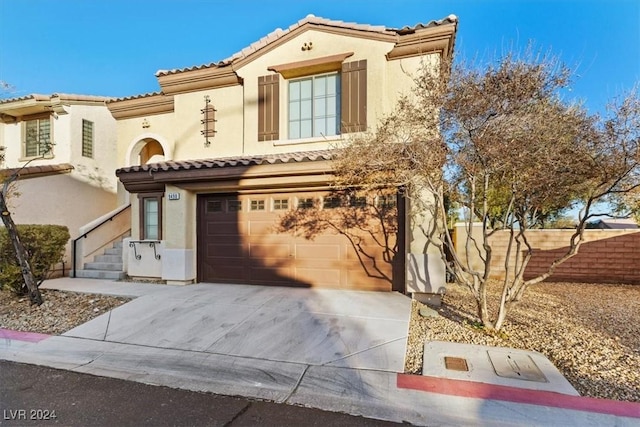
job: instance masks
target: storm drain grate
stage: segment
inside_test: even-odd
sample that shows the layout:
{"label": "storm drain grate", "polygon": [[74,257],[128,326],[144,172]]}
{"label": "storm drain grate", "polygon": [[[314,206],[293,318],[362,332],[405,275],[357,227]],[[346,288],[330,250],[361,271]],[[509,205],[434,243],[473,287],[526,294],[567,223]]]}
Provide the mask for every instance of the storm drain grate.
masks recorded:
{"label": "storm drain grate", "polygon": [[461,371],[469,371],[468,364],[464,358],[456,357],[451,357],[447,356],[444,357],[446,369],[450,370]]}

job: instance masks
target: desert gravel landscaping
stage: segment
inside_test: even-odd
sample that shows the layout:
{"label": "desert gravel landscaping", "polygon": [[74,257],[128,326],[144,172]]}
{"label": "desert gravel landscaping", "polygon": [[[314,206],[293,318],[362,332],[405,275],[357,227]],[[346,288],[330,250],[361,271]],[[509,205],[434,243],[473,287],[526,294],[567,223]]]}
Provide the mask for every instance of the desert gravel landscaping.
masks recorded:
{"label": "desert gravel landscaping", "polygon": [[17,298],[14,294],[7,291],[0,291],[0,328],[10,329],[18,331],[35,332],[47,334],[61,334],[127,302],[129,298],[114,297],[102,295],[86,294],[43,289],[41,292],[45,301],[41,306],[31,305],[28,297]]}
{"label": "desert gravel landscaping", "polygon": [[[475,314],[475,303],[469,291],[457,285],[449,284],[441,307],[437,309],[439,317],[421,317],[418,311],[423,305],[413,300],[410,330],[405,368],[406,372],[420,374],[422,367],[423,344],[425,340],[444,341],[517,348],[538,351],[550,359],[581,395],[626,401],[640,402],[640,286],[573,283],[541,283],[528,288],[522,301],[512,309],[502,333],[497,336],[490,336],[477,326]],[[498,287],[489,291],[492,298],[498,298]]]}

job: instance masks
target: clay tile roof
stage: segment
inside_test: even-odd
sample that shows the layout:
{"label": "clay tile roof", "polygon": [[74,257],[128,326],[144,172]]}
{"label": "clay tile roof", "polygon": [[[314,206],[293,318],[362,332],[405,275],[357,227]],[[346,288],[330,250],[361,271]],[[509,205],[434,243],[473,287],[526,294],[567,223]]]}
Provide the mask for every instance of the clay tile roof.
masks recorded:
{"label": "clay tile roof", "polygon": [[36,101],[48,101],[56,98],[60,100],[69,101],[99,101],[108,101],[112,99],[110,97],[87,95],[70,94],[60,93],[55,93],[51,95],[35,94],[31,94],[19,97],[3,99],[0,99],[0,104],[22,101],[32,99]]}
{"label": "clay tile roof", "polygon": [[231,167],[271,164],[331,160],[333,151],[331,150],[318,150],[314,151],[306,151],[291,153],[228,157],[213,159],[171,161],[121,168],[116,171],[116,175],[132,172],[149,171],[153,172],[160,171],[170,171]]}
{"label": "clay tile roof", "polygon": [[21,101],[30,99],[39,100],[48,100],[50,97],[46,95],[38,94],[31,94],[23,96],[11,98],[1,99],[0,100],[0,104]]}
{"label": "clay tile roof", "polygon": [[163,93],[158,91],[159,92],[153,92],[135,95],[116,98],[114,98],[110,99],[107,103],[114,102],[130,100],[138,99],[155,96],[163,95]]}
{"label": "clay tile roof", "polygon": [[404,34],[414,32],[418,30],[425,29],[447,24],[458,23],[458,17],[452,14],[440,20],[433,20],[426,24],[420,23],[417,24],[412,27],[407,26],[394,30],[399,34]]}
{"label": "clay tile roof", "polygon": [[63,163],[61,164],[47,165],[29,166],[22,168],[18,168],[4,169],[0,170],[0,177],[9,177],[17,172],[19,178],[24,179],[57,174],[70,173],[74,168],[74,166],[68,163]]}
{"label": "clay tile roof", "polygon": [[284,30],[279,28],[270,33],[262,38],[229,57],[218,62],[213,62],[206,64],[170,70],[159,70],[155,73],[157,77],[208,68],[222,67],[229,65],[238,60],[245,58],[300,27],[306,24],[314,24],[353,30],[378,33],[393,36],[410,33],[415,31],[445,24],[454,23],[459,19],[454,15],[450,15],[444,19],[431,21],[426,24],[418,24],[412,27],[404,27],[401,29],[394,29],[379,25],[360,24],[352,22],[346,22],[338,20],[332,20],[315,16],[311,14]]}

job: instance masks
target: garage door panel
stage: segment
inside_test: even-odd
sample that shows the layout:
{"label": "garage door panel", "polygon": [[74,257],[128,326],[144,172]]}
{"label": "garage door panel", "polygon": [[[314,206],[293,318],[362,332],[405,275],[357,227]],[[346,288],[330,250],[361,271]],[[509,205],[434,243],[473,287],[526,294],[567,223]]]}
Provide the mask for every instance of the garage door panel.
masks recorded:
{"label": "garage door panel", "polygon": [[206,250],[206,254],[207,258],[230,258],[243,259],[245,256],[245,249],[243,245],[237,244],[223,244],[218,243],[214,244],[208,244]]}
{"label": "garage door panel", "polygon": [[236,221],[212,221],[207,223],[206,230],[206,236],[231,235],[237,236],[243,234],[246,228],[247,227],[239,227]]}
{"label": "garage door panel", "polygon": [[276,220],[272,219],[267,221],[263,220],[250,220],[248,226],[248,234],[251,236],[271,236],[277,234],[274,225]]}
{"label": "garage door panel", "polygon": [[339,244],[335,244],[331,245],[315,243],[308,244],[297,244],[295,253],[296,259],[304,260],[307,259],[327,259],[336,260],[340,259],[341,249]]}
{"label": "garage door panel", "polygon": [[249,244],[249,256],[252,258],[290,258],[291,254],[291,246],[287,244]]}
{"label": "garage door panel", "polygon": [[276,268],[266,265],[268,266],[252,267],[250,270],[252,283],[257,284],[261,283],[268,284],[276,283],[287,284],[295,282],[294,275],[295,273],[293,267],[283,268]]}
{"label": "garage door panel", "polygon": [[359,245],[357,253],[355,249],[347,250],[345,256],[346,260],[359,260],[358,254],[360,253],[362,257],[370,256],[382,261],[384,254],[384,248],[377,245]]}
{"label": "garage door panel", "polygon": [[206,266],[204,273],[207,275],[209,281],[242,281],[246,280],[245,273],[245,269],[241,266],[227,265],[221,264],[217,264],[214,266]]}
{"label": "garage door panel", "polygon": [[333,269],[327,268],[306,268],[296,267],[296,279],[313,283],[318,286],[327,287],[341,287],[341,271],[338,267]]}
{"label": "garage door panel", "polygon": [[228,235],[220,235],[216,236],[210,236],[207,245],[224,246],[236,246],[243,247],[247,245],[242,241],[244,240],[240,236]]}
{"label": "garage door panel", "polygon": [[357,288],[362,290],[383,291],[388,291],[389,288],[386,280],[382,279],[378,273],[371,272],[368,274],[364,269],[349,269],[346,273],[347,278],[346,279],[348,284],[357,284]]}

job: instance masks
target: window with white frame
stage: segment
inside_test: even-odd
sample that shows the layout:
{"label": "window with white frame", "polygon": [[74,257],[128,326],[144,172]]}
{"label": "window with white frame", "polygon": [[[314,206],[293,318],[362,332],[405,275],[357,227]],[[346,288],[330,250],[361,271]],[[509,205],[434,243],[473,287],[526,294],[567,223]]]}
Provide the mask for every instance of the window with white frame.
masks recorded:
{"label": "window with white frame", "polygon": [[24,130],[24,137],[23,156],[28,158],[31,157],[39,157],[51,154],[51,122],[50,117],[44,117],[25,121]]}
{"label": "window with white frame", "polygon": [[155,193],[151,194],[139,194],[140,204],[140,238],[143,240],[161,240],[162,236],[162,193]]}
{"label": "window with white frame", "polygon": [[319,75],[289,81],[289,139],[295,139],[325,136],[331,136],[339,134],[340,126],[339,120],[340,114],[339,108],[340,96],[340,80],[338,73]]}

